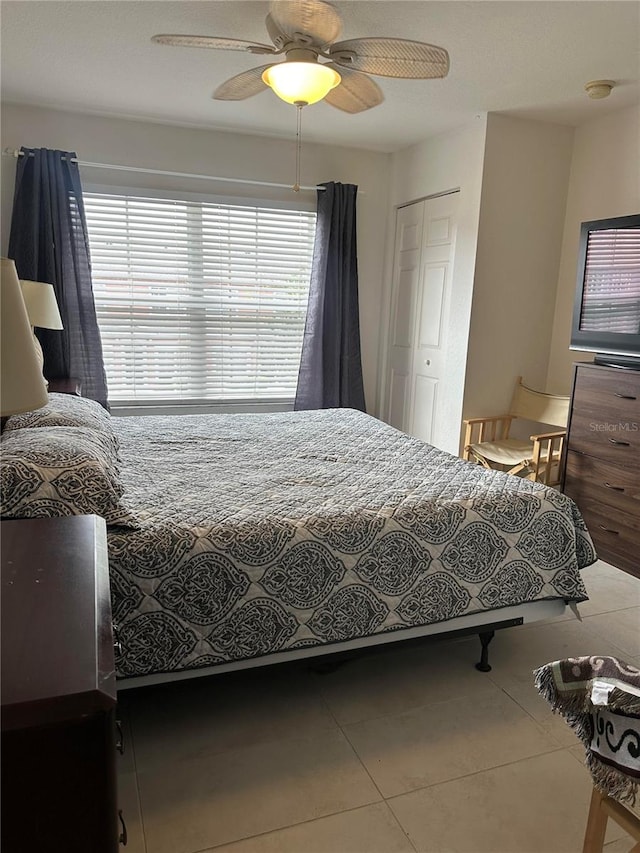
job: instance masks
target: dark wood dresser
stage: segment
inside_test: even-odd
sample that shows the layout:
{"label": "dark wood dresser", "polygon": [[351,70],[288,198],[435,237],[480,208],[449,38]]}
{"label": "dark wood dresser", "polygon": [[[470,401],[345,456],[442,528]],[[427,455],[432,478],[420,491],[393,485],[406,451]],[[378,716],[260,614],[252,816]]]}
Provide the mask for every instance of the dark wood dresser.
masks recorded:
{"label": "dark wood dresser", "polygon": [[4,521],[0,524],[2,579],[2,678],[2,852],[9,853],[113,853],[117,851],[119,834],[116,792],[116,754],[115,719],[116,691],[105,527],[104,520],[93,515],[60,518]]}
{"label": "dark wood dresser", "polygon": [[575,365],[568,433],[563,491],[577,503],[587,525],[600,558],[640,578],[640,371],[585,363]]}

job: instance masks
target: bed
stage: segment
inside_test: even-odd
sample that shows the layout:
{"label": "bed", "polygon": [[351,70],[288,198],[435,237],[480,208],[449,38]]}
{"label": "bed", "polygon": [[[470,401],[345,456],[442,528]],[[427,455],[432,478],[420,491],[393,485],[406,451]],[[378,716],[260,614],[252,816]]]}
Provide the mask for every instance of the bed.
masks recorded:
{"label": "bed", "polygon": [[[117,674],[124,687],[316,655],[436,633],[473,630],[486,639],[494,628],[553,615],[587,598],[579,571],[597,558],[578,509],[569,498],[542,485],[473,465],[406,435],[361,412],[344,409],[269,414],[199,415],[112,418],[90,401],[52,393],[47,408],[9,419],[2,437],[2,498],[5,517],[94,511],[106,518],[113,614],[118,642]],[[80,448],[84,469],[73,457],[73,448]]]}

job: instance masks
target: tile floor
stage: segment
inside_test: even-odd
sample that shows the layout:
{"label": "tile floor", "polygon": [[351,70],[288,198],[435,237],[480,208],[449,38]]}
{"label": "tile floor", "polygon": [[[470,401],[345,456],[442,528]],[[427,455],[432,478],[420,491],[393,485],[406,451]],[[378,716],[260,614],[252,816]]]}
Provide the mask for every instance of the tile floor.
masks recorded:
{"label": "tile floor", "polygon": [[[119,767],[120,800],[129,828],[129,853],[431,853],[580,853],[591,788],[580,744],[561,718],[553,715],[532,684],[531,669],[551,660],[587,653],[612,654],[640,665],[640,581],[600,562],[583,573],[591,601],[581,606],[582,623],[572,616],[498,632],[490,648],[491,673],[481,674],[473,666],[480,648],[476,637],[389,649],[349,661],[332,673],[320,675],[301,663],[121,692],[120,709],[129,743]],[[606,853],[627,853],[634,844],[614,823],[608,831]]]}

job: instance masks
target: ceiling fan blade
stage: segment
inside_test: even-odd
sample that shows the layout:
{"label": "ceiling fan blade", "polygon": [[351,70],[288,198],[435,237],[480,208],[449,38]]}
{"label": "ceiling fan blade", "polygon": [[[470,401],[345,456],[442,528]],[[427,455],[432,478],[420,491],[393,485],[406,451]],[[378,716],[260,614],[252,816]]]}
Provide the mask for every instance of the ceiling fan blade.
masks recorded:
{"label": "ceiling fan blade", "polygon": [[282,50],[285,44],[291,40],[280,28],[273,18],[271,14],[267,14],[265,21],[267,30],[271,39],[278,50]]}
{"label": "ceiling fan blade", "polygon": [[289,37],[299,34],[309,37],[312,43],[318,46],[324,46],[336,40],[340,35],[342,28],[342,19],[337,10],[329,3],[324,0],[272,0],[270,7],[270,16],[278,28]]}
{"label": "ceiling fan blade", "polygon": [[277,49],[270,45],[250,42],[244,40],[220,37],[171,34],[159,34],[152,36],[151,40],[156,43],[175,46],[244,51],[254,53],[275,53]]}
{"label": "ceiling fan blade", "polygon": [[215,91],[213,95],[213,99],[224,100],[242,100],[255,95],[269,88],[262,79],[262,74],[267,68],[271,67],[271,64],[258,67],[240,73],[222,83]]}
{"label": "ceiling fan blade", "polygon": [[444,48],[421,42],[392,38],[364,38],[343,41],[332,45],[328,50],[333,61],[341,67],[345,67],[371,74],[388,77],[426,79],[445,77],[449,69],[449,54]]}
{"label": "ceiling fan blade", "polygon": [[333,63],[328,63],[329,66],[339,73],[342,79],[340,84],[326,95],[324,100],[332,106],[351,114],[359,113],[378,105],[384,101],[384,95],[377,83],[363,73],[346,69]]}

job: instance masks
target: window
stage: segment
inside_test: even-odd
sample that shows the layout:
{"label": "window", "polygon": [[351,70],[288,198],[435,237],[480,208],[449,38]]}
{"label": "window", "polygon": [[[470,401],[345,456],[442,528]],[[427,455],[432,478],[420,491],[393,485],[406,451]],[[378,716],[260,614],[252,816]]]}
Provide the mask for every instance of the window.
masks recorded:
{"label": "window", "polygon": [[218,401],[277,401],[294,398],[307,305],[316,216],[312,211],[188,199],[180,200],[86,191],[84,197],[92,262],[93,286],[111,401],[119,403]]}

